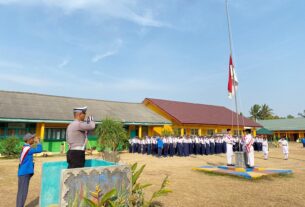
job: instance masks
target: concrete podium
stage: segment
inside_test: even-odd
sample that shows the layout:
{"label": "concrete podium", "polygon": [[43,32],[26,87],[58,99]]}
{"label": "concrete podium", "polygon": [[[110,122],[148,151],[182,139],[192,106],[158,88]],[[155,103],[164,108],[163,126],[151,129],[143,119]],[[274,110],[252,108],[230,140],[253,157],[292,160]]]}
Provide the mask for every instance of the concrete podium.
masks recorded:
{"label": "concrete podium", "polygon": [[97,186],[101,189],[103,194],[115,188],[120,192],[124,191],[128,195],[131,191],[132,182],[131,179],[131,170],[129,165],[122,165],[98,159],[92,159],[90,160],[86,160],[85,167],[81,168],[67,169],[67,162],[63,161],[57,162],[45,162],[42,166],[42,173],[40,197],[40,207],[71,206],[71,202],[75,206],[82,206],[82,198],[86,197],[86,198],[90,197],[90,192],[94,192]]}

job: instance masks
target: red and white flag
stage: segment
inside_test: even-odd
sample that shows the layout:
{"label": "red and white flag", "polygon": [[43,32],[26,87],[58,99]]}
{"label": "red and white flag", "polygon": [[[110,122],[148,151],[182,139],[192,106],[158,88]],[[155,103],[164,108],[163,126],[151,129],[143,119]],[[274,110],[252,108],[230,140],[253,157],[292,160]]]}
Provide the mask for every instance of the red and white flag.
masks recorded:
{"label": "red and white flag", "polygon": [[235,89],[236,91],[238,86],[238,81],[234,68],[233,59],[232,61],[232,57],[230,54],[229,67],[229,71],[228,88],[228,93],[230,100],[236,93]]}

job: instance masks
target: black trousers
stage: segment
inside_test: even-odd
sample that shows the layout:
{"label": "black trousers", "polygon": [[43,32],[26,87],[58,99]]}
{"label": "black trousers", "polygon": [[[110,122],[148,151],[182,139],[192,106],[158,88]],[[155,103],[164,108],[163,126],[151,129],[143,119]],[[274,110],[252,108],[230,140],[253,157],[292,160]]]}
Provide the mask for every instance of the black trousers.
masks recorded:
{"label": "black trousers", "polygon": [[16,207],[24,207],[25,203],[28,193],[29,186],[30,180],[32,176],[32,174],[27,174],[29,175],[18,176],[18,190],[16,202]]}
{"label": "black trousers", "polygon": [[85,163],[85,151],[81,150],[68,150],[67,155],[68,169],[73,168],[80,168],[84,167]]}

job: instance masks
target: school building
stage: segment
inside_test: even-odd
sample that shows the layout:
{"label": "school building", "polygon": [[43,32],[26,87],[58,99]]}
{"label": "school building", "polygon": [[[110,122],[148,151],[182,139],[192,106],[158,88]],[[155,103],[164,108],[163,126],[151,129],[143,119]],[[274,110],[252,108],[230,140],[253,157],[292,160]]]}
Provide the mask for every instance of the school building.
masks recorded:
{"label": "school building", "polygon": [[[121,121],[131,137],[138,136],[153,135],[155,128],[157,128],[172,124],[170,122],[158,114],[152,111],[140,103],[131,103],[108,101],[89,99],[74,98],[46,95],[30,93],[16,92],[0,91],[0,138],[13,137],[17,137],[22,138],[26,132],[35,133],[41,137],[44,150],[54,152],[60,152],[63,141],[66,139],[66,129],[68,125],[73,119],[73,108],[83,106],[88,106],[88,114],[93,115],[95,120],[99,121],[107,117],[110,117]],[[91,146],[96,146],[96,136],[92,132],[88,136]]]}
{"label": "school building", "polygon": [[[66,129],[68,125],[73,119],[73,108],[83,106],[88,106],[87,114],[93,115],[97,123],[108,116],[122,122],[130,137],[139,136],[139,137],[161,135],[165,131],[169,131],[178,135],[211,135],[225,132],[227,128],[232,128],[234,133],[237,134],[237,125],[239,124],[240,135],[244,127],[249,127],[253,129],[254,134],[261,125],[234,112],[222,106],[207,105],[156,99],[147,98],[141,103],[132,103],[76,98],[57,96],[20,92],[0,91],[0,138],[15,137],[22,138],[26,132],[35,133],[41,137],[44,150],[54,152],[60,152],[66,137]],[[97,146],[97,138],[92,131],[88,137],[91,146]]]}
{"label": "school building", "polygon": [[[209,105],[192,103],[174,101],[146,98],[143,102],[144,105],[153,111],[162,116],[171,122],[173,124],[163,127],[169,130],[182,136],[185,135],[197,135],[201,136],[226,133],[227,128],[231,128],[234,135],[238,135],[238,128],[239,130],[239,135],[243,135],[243,129],[246,127],[252,129],[254,136],[256,133],[256,129],[261,127],[261,125],[241,115],[238,115],[233,111],[222,106]],[[159,128],[157,132],[161,132],[162,128]]]}
{"label": "school building", "polygon": [[305,136],[305,118],[296,118],[292,119],[284,119],[264,120],[259,120],[258,123],[262,125],[265,128],[273,132],[273,135],[278,138],[285,137],[289,139],[291,141],[295,141],[300,138],[304,138]]}

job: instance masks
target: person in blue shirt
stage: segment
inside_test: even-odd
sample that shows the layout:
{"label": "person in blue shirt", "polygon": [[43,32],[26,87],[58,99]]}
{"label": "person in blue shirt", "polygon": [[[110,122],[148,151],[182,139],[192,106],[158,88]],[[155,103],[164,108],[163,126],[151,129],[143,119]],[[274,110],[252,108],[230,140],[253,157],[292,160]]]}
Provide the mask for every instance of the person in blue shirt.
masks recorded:
{"label": "person in blue shirt", "polygon": [[304,149],[305,147],[305,138],[302,138],[301,141],[303,145]]}
{"label": "person in blue shirt", "polygon": [[[27,133],[24,137],[23,139],[25,143],[24,143],[20,156],[20,162],[18,170],[18,190],[16,204],[17,207],[24,207],[25,202],[27,197],[29,185],[30,180],[34,173],[34,169],[33,154],[42,152],[42,146],[39,141],[39,137],[35,139],[35,134]],[[36,148],[31,147],[31,145],[35,144],[36,142]]]}
{"label": "person in blue shirt", "polygon": [[159,136],[157,139],[158,153],[158,157],[161,157],[162,156],[162,152],[163,146],[164,145],[163,141]]}

